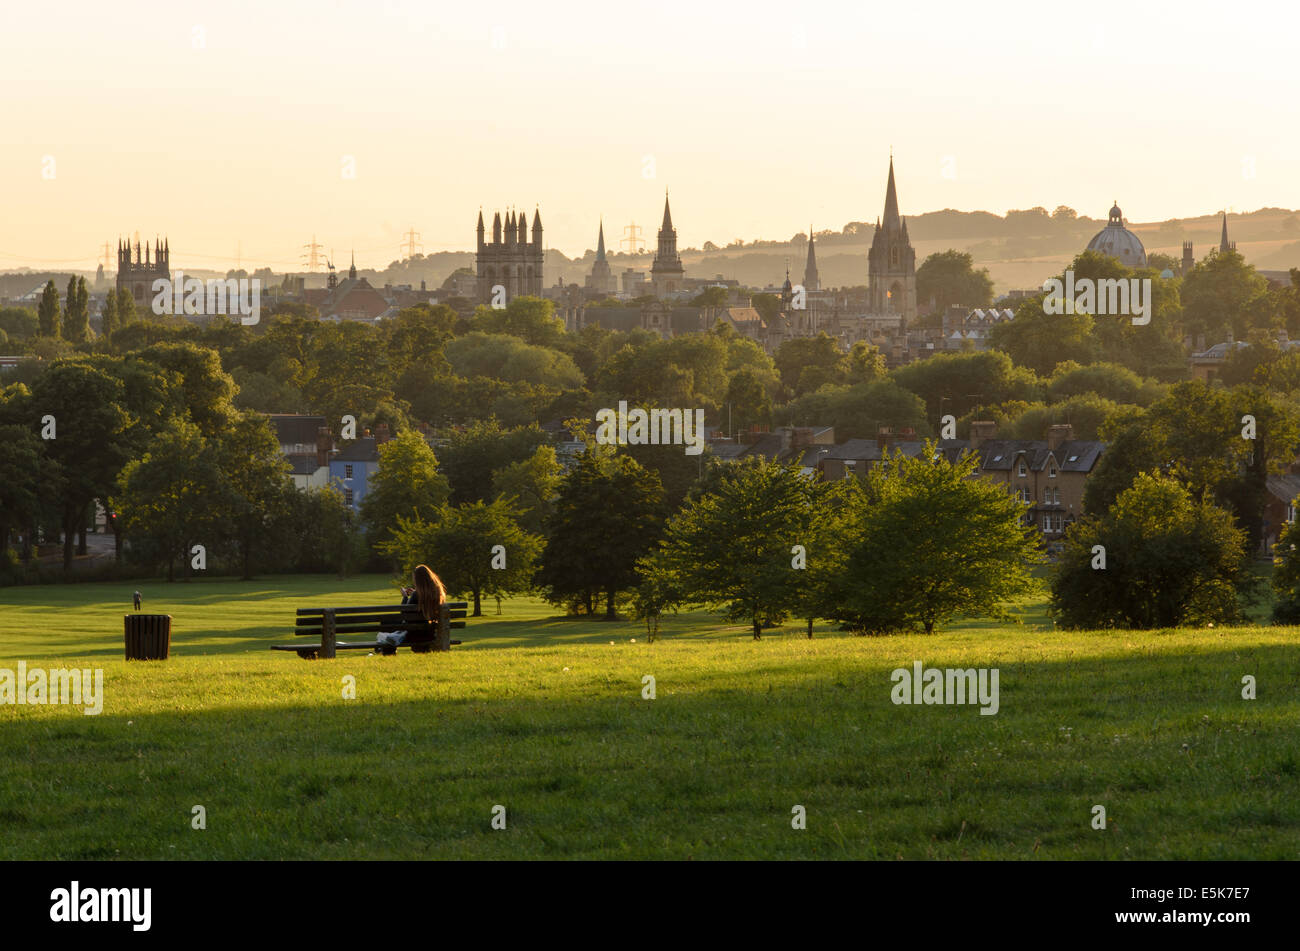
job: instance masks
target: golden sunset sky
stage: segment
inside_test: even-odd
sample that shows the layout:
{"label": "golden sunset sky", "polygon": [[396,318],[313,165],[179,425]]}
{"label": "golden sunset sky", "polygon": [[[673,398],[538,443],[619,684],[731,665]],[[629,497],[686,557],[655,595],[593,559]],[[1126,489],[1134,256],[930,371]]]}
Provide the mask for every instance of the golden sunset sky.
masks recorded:
{"label": "golden sunset sky", "polygon": [[471,250],[477,210],[540,206],[549,245],[573,256],[593,246],[602,213],[611,250],[628,221],[657,228],[667,187],[682,248],[791,235],[879,216],[891,145],[904,215],[946,208],[993,211],[1065,204],[1102,219],[1115,198],[1136,222],[1268,206],[1300,207],[1299,14],[1294,4],[958,3],[755,2],[535,3],[329,2],[37,2],[6,3],[0,50],[0,267],[92,268],[103,243],[134,231],[170,236],[174,267],[234,266],[297,269],[312,235],[345,264],[351,247],[361,267],[382,267],[398,257],[403,231],[415,227],[426,251]]}

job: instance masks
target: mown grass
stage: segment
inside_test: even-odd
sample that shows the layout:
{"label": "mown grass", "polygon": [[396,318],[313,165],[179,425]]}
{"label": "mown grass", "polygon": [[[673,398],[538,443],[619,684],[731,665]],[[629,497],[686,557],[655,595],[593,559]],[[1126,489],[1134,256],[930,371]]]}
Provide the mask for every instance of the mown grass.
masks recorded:
{"label": "mown grass", "polygon": [[[295,606],[386,601],[387,578],[157,584],[144,589],[146,609],[174,614],[173,657],[162,663],[123,662],[120,616],[135,585],[52,586],[0,590],[0,665],[102,666],[106,697],[99,717],[69,707],[0,706],[0,858],[1002,858],[1295,858],[1300,855],[1300,660],[1295,629],[1266,627],[1070,634],[1051,630],[1038,604],[1023,605],[1023,625],[971,622],[932,637],[855,638],[819,626],[812,641],[793,623],[754,643],[744,628],[701,613],[670,618],[658,643],[648,644],[641,624],[557,619],[541,602],[521,598],[470,622],[462,645],[446,655],[345,656],[311,663],[265,648],[286,641]],[[975,706],[894,706],[889,672],[916,660],[930,667],[998,667],[1001,711],[982,717]],[[1241,699],[1241,677],[1257,677],[1258,700]],[[807,809],[807,831],[790,828],[795,804]],[[207,808],[207,829],[190,828],[194,805]],[[1107,809],[1106,831],[1090,827],[1096,803]],[[490,827],[496,804],[506,806],[507,829]],[[656,700],[641,699],[645,674],[656,679]],[[343,699],[343,677],[355,677],[356,700]]]}

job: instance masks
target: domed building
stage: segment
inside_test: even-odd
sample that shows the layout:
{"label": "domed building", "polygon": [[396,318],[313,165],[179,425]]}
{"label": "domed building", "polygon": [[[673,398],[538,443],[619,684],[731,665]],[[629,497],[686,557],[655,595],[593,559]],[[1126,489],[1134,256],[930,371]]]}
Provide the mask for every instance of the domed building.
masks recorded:
{"label": "domed building", "polygon": [[1131,268],[1146,267],[1147,257],[1144,246],[1139,238],[1124,226],[1122,213],[1117,203],[1110,209],[1108,225],[1093,237],[1087,246],[1087,250],[1097,251],[1113,257],[1123,264]]}

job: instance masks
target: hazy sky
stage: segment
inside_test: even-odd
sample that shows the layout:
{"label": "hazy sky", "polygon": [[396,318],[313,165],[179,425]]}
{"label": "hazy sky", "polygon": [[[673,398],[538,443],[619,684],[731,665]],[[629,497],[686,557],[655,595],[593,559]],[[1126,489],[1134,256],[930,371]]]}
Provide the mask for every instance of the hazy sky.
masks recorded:
{"label": "hazy sky", "polygon": [[668,187],[681,247],[790,235],[879,216],[891,144],[903,212],[1069,206],[1102,218],[1115,198],[1134,222],[1268,206],[1300,207],[1300,136],[1295,5],[1239,3],[949,3],[769,2],[522,3],[506,0],[448,6],[426,0],[21,2],[6,4],[0,46],[0,267],[91,267],[104,242],[133,231],[170,236],[174,266],[227,267],[240,247],[244,266],[297,267],[312,235],[345,263],[353,246],[360,267],[382,267],[397,257],[402,231],[415,227],[426,251],[471,249],[477,209],[540,206],[549,245],[573,256],[593,246],[601,213],[611,249],[633,219],[653,238]]}

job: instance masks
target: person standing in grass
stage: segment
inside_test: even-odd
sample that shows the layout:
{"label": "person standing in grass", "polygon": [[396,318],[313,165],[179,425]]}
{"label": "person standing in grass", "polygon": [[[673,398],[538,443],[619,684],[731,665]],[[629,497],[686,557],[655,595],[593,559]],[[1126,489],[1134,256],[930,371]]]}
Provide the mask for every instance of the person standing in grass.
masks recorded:
{"label": "person standing in grass", "polygon": [[[439,608],[447,599],[445,587],[439,578],[428,566],[420,564],[413,571],[413,587],[402,587],[403,596],[402,605],[413,604],[418,605],[424,618],[431,623],[435,623],[439,615]],[[407,635],[406,631],[380,633],[377,638],[381,645],[381,652],[385,654],[395,653],[397,646],[405,642]]]}

